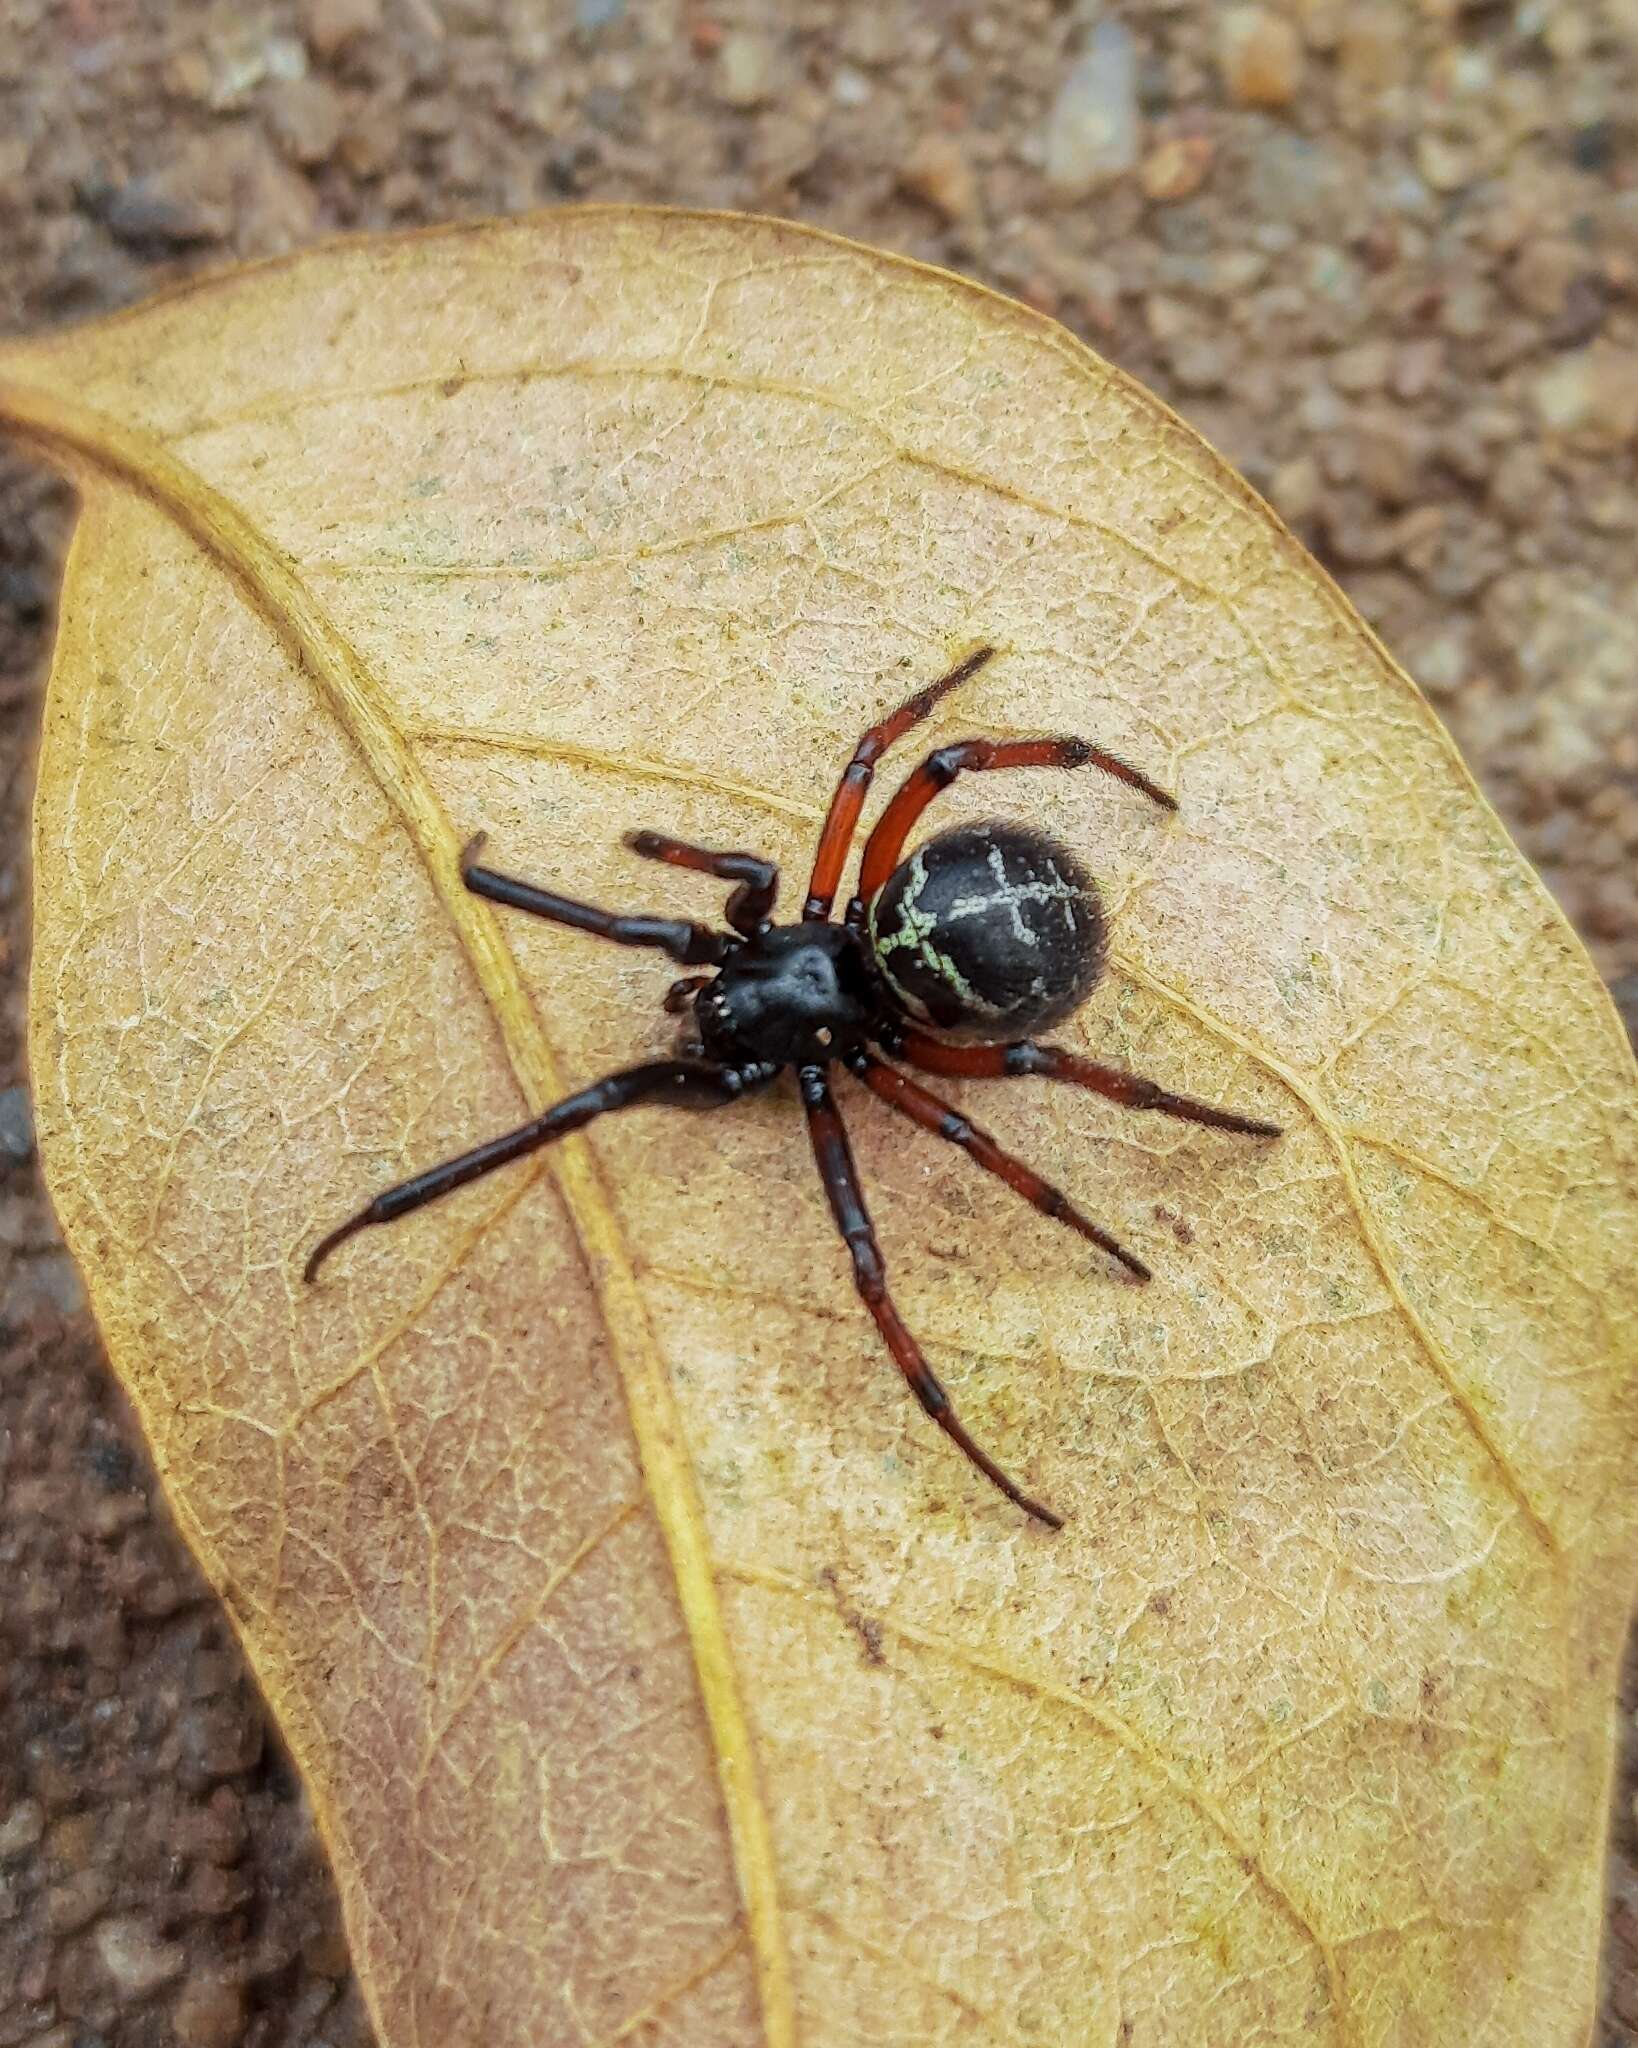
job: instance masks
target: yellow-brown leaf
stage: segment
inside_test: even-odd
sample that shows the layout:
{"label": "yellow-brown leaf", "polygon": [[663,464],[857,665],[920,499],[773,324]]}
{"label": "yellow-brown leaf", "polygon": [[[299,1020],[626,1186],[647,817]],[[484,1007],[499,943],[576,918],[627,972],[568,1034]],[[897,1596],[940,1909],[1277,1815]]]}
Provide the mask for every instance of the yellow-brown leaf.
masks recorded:
{"label": "yellow-brown leaf", "polygon": [[[39,779],[33,1072],[52,1194],[185,1530],[232,1610],[314,1795],[384,2044],[648,2048],[1577,2047],[1591,2018],[1614,1664],[1631,1592],[1636,1158],[1632,1060],[1590,966],[1410,686],[1268,512],[1168,413],[1046,321],[957,281],[781,224],[607,210],[329,250],[187,289],[118,320],[0,353],[0,417],[82,481]],[[1012,1512],[925,1425],[856,1304],[788,1093],[706,1120],[635,1114],[347,1248],[315,1291],[299,1275],[316,1235],[392,1179],[503,1128],[569,1085],[668,1045],[666,963],[493,912],[460,888],[457,848],[482,826],[498,864],[594,900],[714,914],[721,891],[625,854],[631,824],[777,856],[793,909],[820,814],[855,733],[979,637],[1003,651],[928,732],[1082,730],[1178,789],[1175,822],[1111,787],[1037,772],[943,801],[949,818],[1002,805],[1069,838],[1100,872],[1117,922],[1114,969],[1066,1038],[1287,1126],[1277,1147],[1168,1127],[1028,1081],[964,1091],[968,1104],[1156,1267],[1144,1292],[864,1097],[850,1111],[900,1301],[984,1442],[1072,1520],[1056,1538]]]}

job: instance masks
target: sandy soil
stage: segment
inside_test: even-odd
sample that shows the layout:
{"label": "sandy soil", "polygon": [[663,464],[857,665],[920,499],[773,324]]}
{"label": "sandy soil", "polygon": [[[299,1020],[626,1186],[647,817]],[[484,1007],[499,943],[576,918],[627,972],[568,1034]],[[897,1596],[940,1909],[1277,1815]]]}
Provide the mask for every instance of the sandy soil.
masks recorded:
{"label": "sandy soil", "polygon": [[[680,0],[321,0],[256,6],[211,0],[0,0],[0,330],[33,332],[121,305],[200,265],[288,249],[333,231],[514,210],[583,195],[782,211],[967,271],[1048,309],[1168,397],[1270,496],[1427,688],[1501,812],[1567,907],[1638,1031],[1638,122],[1638,0],[1389,0],[1214,9],[1192,0],[1130,0],[1118,13],[1032,1],[688,6]],[[0,1356],[0,2048],[356,2048],[370,2037],[303,1802],[231,1641],[160,1507],[130,1420],[112,1390],[31,1162],[22,1040],[28,775],[69,503],[63,489],[0,451]],[[1600,2048],[1638,2042],[1638,1886],[1631,1688],[1610,1872],[1611,1935]]]}

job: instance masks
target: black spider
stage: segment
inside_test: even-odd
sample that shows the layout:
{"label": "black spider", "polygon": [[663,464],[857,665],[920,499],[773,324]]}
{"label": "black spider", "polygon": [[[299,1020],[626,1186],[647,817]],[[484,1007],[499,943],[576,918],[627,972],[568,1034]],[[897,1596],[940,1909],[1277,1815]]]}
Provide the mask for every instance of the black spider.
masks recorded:
{"label": "black spider", "polygon": [[678,1058],[641,1064],[606,1076],[509,1133],[389,1189],[321,1240],[306,1263],[308,1281],[335,1246],[365,1226],[386,1223],[610,1112],[648,1101],[701,1111],[725,1106],[768,1084],[787,1065],[797,1069],[813,1150],[833,1216],[851,1255],[857,1289],[922,1407],[1009,1499],[1052,1528],[1063,1518],[1022,1492],[969,1436],[887,1292],[885,1268],[827,1076],[838,1061],[899,1114],[957,1145],[1027,1200],[1112,1255],[1139,1282],[1151,1277],[1146,1265],[964,1116],[879,1056],[878,1046],[929,1072],[967,1077],[1034,1075],[1073,1082],[1121,1103],[1233,1132],[1272,1138],[1280,1128],[1169,1092],[1153,1081],[1020,1036],[1061,1021],[1087,997],[1104,964],[1104,922],[1096,884],[1071,854],[1040,833],[1008,823],[958,827],[933,836],[901,865],[905,837],[930,801],[963,771],[1095,765],[1172,811],[1176,800],[1126,763],[1082,739],[971,740],[933,751],[895,793],[865,845],[856,892],[840,925],[829,914],[877,760],[995,653],[982,646],[864,735],[841,779],[823,827],[800,923],[772,923],[779,876],[773,864],[745,852],[714,853],[647,831],[627,837],[637,854],[732,882],[723,933],[689,922],[608,913],[472,864],[479,840],[468,845],[463,879],[476,894],[623,944],[661,949],[681,964],[713,969],[674,982],[664,1008],[688,1017]]}

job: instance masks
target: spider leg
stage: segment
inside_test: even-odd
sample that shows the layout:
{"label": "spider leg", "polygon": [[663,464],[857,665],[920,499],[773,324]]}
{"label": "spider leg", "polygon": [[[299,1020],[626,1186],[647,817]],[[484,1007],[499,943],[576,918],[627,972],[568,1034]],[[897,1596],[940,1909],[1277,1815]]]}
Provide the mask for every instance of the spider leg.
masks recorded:
{"label": "spider leg", "polygon": [[832,1214],[851,1256],[856,1287],[896,1362],[924,1410],[978,1468],[1010,1501],[1051,1528],[1061,1528],[1064,1518],[1025,1494],[971,1437],[957,1417],[947,1393],[931,1369],[916,1340],[898,1314],[887,1289],[885,1266],[865,1202],[848,1138],[830,1092],[824,1068],[815,1066],[800,1069],[800,1082],[813,1151]]}
{"label": "spider leg", "polygon": [[1063,1193],[997,1144],[990,1134],[976,1126],[953,1107],[889,1065],[865,1052],[848,1062],[853,1073],[883,1101],[916,1124],[963,1149],[976,1164],[1005,1183],[1042,1214],[1057,1219],[1114,1258],[1141,1282],[1152,1278],[1149,1267],[1078,1210]]}
{"label": "spider leg", "polygon": [[773,1077],[774,1067],[760,1066],[738,1069],[674,1060],[642,1064],[611,1074],[555,1104],[519,1128],[428,1169],[388,1189],[321,1239],[307,1259],[303,1277],[311,1283],[324,1259],[346,1239],[365,1227],[388,1223],[508,1163],[576,1131],[603,1114],[647,1102],[704,1111],[727,1106]]}
{"label": "spider leg", "polygon": [[683,965],[719,965],[738,949],[739,940],[689,921],[616,914],[555,894],[475,864],[472,858],[485,835],[480,834],[467,844],[462,860],[462,877],[468,889],[484,898],[625,945],[659,949]]}
{"label": "spider leg", "polygon": [[886,719],[871,727],[861,738],[835,792],[819,838],[808,894],[802,914],[804,921],[821,921],[828,917],[866,795],[873,779],[875,763],[903,734],[926,718],[944,696],[977,672],[995,655],[994,646],[981,646],[943,676],[911,697]]}
{"label": "spider leg", "polygon": [[1129,1108],[1154,1111],[1204,1126],[1252,1136],[1278,1137],[1282,1126],[1249,1117],[1167,1090],[1152,1080],[1123,1069],[1095,1062],[1067,1050],[1027,1040],[991,1045],[956,1045],[911,1030],[895,1038],[892,1049],[922,1070],[944,1075],[978,1078],[1037,1076],[1081,1085]]}
{"label": "spider leg", "polygon": [[962,773],[1040,766],[1070,769],[1090,764],[1137,789],[1162,808],[1176,811],[1176,799],[1118,757],[1079,737],[1008,740],[977,738],[935,750],[908,776],[884,810],[866,844],[859,873],[858,898],[868,901],[898,866],[909,831],[934,798]]}
{"label": "spider leg", "polygon": [[725,915],[729,926],[743,937],[752,937],[771,917],[780,883],[777,865],[745,851],[715,852],[647,830],[627,833],[624,844],[640,856],[738,883],[728,900]]}

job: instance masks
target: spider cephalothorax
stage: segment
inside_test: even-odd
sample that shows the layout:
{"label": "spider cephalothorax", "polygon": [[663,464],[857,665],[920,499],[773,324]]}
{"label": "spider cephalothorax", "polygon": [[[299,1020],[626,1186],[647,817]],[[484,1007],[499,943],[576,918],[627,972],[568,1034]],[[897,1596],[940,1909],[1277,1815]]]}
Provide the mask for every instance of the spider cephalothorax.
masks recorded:
{"label": "spider cephalothorax", "polygon": [[973,1078],[1033,1075],[1080,1084],[1122,1104],[1249,1136],[1277,1136],[1279,1127],[1176,1094],[1145,1078],[1036,1041],[1027,1034],[1059,1022],[1085,999],[1103,966],[1106,931],[1096,885],[1071,852],[1034,830],[1001,822],[940,832],[901,860],[908,833],[934,796],[964,771],[1095,765],[1169,810],[1176,802],[1136,769],[1082,739],[970,740],[929,754],[886,806],[863,851],[856,892],[840,925],[829,916],[877,759],[995,653],[982,646],[864,735],[838,786],[822,830],[801,921],[775,925],[778,870],[751,853],[709,851],[647,831],[626,841],[640,855],[733,882],[723,932],[683,921],[608,913],[474,864],[475,840],[462,866],[467,886],[482,896],[620,943],[663,950],[680,964],[711,969],[672,983],[664,1007],[685,1018],[681,1056],[621,1069],[547,1109],[524,1126],[387,1190],[321,1240],[306,1262],[308,1280],[338,1243],[368,1225],[386,1223],[613,1110],[646,1102],[699,1110],[724,1107],[795,1067],[817,1166],[861,1296],[922,1407],[1009,1499],[1054,1528],[1062,1518],[1024,1493],[970,1437],[887,1292],[885,1270],[827,1072],[840,1063],[900,1115],[956,1145],[1036,1207],[1107,1252],[1137,1281],[1151,1277],[1144,1263],[954,1108],[880,1056],[883,1049],[926,1071]]}

